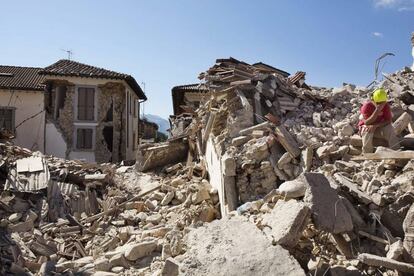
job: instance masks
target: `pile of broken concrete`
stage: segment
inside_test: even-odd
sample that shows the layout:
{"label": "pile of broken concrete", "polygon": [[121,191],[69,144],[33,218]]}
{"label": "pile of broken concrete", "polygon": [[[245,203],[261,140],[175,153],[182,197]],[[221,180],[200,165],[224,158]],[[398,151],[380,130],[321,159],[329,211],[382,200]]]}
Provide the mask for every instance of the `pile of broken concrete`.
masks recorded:
{"label": "pile of broken concrete", "polygon": [[172,275],[169,271],[175,271],[177,266],[172,258],[184,252],[183,238],[187,227],[220,218],[217,191],[211,188],[208,181],[199,175],[202,173],[195,168],[189,180],[188,171],[179,164],[165,169],[162,176],[137,173],[132,166],[126,166],[110,164],[90,164],[78,161],[68,161],[34,152],[4,142],[1,146],[1,168],[0,183],[2,191],[0,198],[0,275],[73,275],[79,273],[83,275],[145,275],[157,272]]}
{"label": "pile of broken concrete", "polygon": [[[414,201],[412,186],[414,182],[412,140],[414,130],[412,121],[413,109],[411,85],[414,74],[408,68],[389,76],[381,85],[390,89],[390,101],[395,119],[393,125],[401,140],[400,149],[395,151],[382,147],[385,141],[375,141],[377,148],[375,153],[361,155],[362,142],[357,127],[360,105],[369,99],[372,89],[346,84],[340,88],[299,87],[286,78],[274,72],[267,72],[231,58],[218,60],[214,66],[200,76],[209,90],[199,108],[190,112],[193,119],[186,129],[176,135],[181,138],[185,136],[189,145],[189,156],[206,165],[212,186],[218,189],[223,217],[245,216],[268,236],[272,243],[280,245],[290,252],[306,272],[324,275],[326,271],[373,275],[379,271],[385,275],[394,275],[398,272],[414,273],[412,232],[414,209],[410,209]],[[394,91],[397,82],[401,91]],[[203,262],[204,257],[199,256],[198,262]]]}

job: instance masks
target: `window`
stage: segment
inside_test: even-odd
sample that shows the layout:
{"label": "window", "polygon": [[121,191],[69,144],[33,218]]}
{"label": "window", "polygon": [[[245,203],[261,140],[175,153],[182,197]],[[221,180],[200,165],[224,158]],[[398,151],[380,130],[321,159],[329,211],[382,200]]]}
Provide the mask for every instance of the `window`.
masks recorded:
{"label": "window", "polygon": [[77,149],[90,150],[94,149],[93,148],[93,129],[89,128],[78,128],[77,131],[77,143],[76,145]]}
{"label": "window", "polygon": [[14,133],[15,124],[14,120],[15,114],[15,109],[11,107],[0,107],[0,129],[4,129],[3,128],[10,131],[10,132]]}
{"label": "window", "polygon": [[92,121],[95,119],[95,88],[79,87],[78,90],[77,116],[78,121],[79,120]]}
{"label": "window", "polygon": [[134,117],[137,117],[137,102],[138,101],[134,100],[133,107],[133,111]]}

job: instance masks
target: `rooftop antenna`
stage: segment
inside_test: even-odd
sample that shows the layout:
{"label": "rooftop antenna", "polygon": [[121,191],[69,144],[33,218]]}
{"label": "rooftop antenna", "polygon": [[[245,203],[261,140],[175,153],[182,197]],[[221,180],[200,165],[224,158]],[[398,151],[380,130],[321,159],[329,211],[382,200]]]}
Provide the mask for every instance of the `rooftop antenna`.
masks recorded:
{"label": "rooftop antenna", "polygon": [[65,49],[60,49],[65,52],[66,52],[68,56],[68,60],[71,60],[73,53],[73,51],[68,49],[69,50]]}

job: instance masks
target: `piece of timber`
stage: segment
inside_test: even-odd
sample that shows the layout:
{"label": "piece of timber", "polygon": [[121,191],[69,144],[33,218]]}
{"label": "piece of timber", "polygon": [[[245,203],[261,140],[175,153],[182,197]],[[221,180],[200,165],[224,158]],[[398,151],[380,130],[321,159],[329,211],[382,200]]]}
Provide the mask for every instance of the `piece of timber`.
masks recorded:
{"label": "piece of timber", "polygon": [[162,185],[158,183],[158,184],[153,186],[146,190],[142,191],[137,195],[126,201],[108,210],[97,214],[86,218],[81,221],[84,223],[85,223],[93,221],[100,218],[100,217],[111,214],[113,212],[118,209],[124,208],[127,203],[135,201],[140,198],[147,194],[159,189],[161,186]]}
{"label": "piece of timber", "polygon": [[411,276],[414,271],[414,265],[412,264],[401,262],[391,259],[388,258],[375,255],[366,253],[363,253],[358,255],[358,260],[359,260],[363,263],[371,266],[380,267],[384,267],[402,272],[410,273]]}
{"label": "piece of timber", "polygon": [[343,186],[349,189],[350,192],[356,195],[361,202],[365,204],[369,204],[372,203],[372,198],[371,200],[370,196],[358,189],[357,185],[341,174],[339,173],[335,173],[334,176],[335,180],[339,183],[339,185]]}
{"label": "piece of timber", "polygon": [[283,125],[279,125],[275,127],[275,134],[278,140],[286,150],[288,152],[295,158],[299,156],[301,153],[299,146],[294,138],[290,134]]}
{"label": "piece of timber", "polygon": [[202,136],[202,152],[205,153],[207,142],[208,139],[212,130],[214,122],[215,122],[216,114],[218,114],[214,111],[213,110],[210,114],[209,118],[206,125],[205,130]]}
{"label": "piece of timber", "polygon": [[266,122],[261,123],[247,128],[239,131],[240,136],[243,136],[251,134],[254,130],[259,130],[268,128],[272,126],[271,123],[266,121]]}
{"label": "piece of timber", "polygon": [[376,160],[383,160],[394,159],[398,160],[409,159],[414,159],[414,151],[394,151],[392,152],[386,152],[370,153],[366,153],[360,156],[357,156],[350,159],[353,161]]}

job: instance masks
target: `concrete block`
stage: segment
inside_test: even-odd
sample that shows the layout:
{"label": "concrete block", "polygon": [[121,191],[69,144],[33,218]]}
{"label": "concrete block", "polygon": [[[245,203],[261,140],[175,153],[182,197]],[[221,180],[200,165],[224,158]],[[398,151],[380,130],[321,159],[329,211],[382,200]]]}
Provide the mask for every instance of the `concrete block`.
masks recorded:
{"label": "concrete block", "polygon": [[306,226],[307,221],[310,215],[310,211],[308,207],[304,203],[293,200],[285,201],[279,200],[270,214],[265,214],[263,217],[263,224],[270,226],[271,230],[267,231],[265,227],[265,232],[268,232],[278,244],[288,247],[294,247],[297,243],[303,231]]}
{"label": "concrete block", "polygon": [[287,198],[294,198],[303,197],[305,194],[307,187],[303,181],[299,178],[294,180],[285,182],[280,185],[277,190],[281,193],[281,195]]}
{"label": "concrete block", "polygon": [[124,255],[127,260],[134,261],[143,257],[150,255],[157,247],[157,242],[153,241],[147,241],[149,242],[135,243],[127,246],[127,248],[124,254]]}
{"label": "concrete block", "polygon": [[336,192],[330,185],[329,181],[323,174],[315,173],[304,173],[302,178],[307,185],[308,186],[305,194],[304,201],[309,204],[312,214],[312,218],[317,228],[334,234],[350,231],[353,229],[353,225],[351,216]]}

